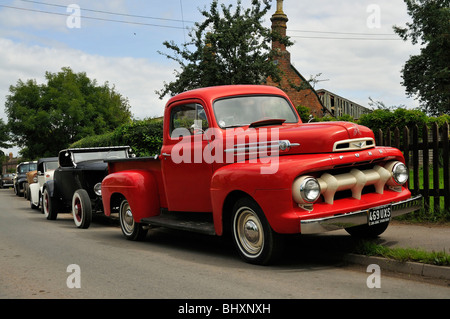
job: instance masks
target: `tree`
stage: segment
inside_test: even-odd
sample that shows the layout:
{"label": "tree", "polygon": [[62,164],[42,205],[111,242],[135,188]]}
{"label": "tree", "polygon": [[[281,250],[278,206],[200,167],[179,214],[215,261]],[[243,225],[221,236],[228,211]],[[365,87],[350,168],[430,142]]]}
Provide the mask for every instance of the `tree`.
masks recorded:
{"label": "tree", "polygon": [[[195,27],[189,34],[191,41],[179,47],[172,41],[163,43],[166,47],[174,52],[174,56],[160,52],[159,53],[177,62],[181,68],[181,72],[175,71],[176,81],[169,83],[164,83],[164,89],[156,92],[162,99],[166,94],[174,95],[190,89],[209,86],[232,84],[260,84],[269,76],[277,82],[281,79],[281,72],[275,63],[271,62],[279,53],[271,48],[272,41],[276,40],[288,46],[293,44],[289,39],[278,34],[263,26],[263,18],[270,9],[270,0],[262,0],[263,7],[259,0],[252,0],[250,9],[243,9],[240,0],[238,0],[236,10],[232,12],[233,5],[226,6],[222,4],[220,13],[218,0],[213,0],[209,12],[205,10],[199,12],[206,18],[202,23],[195,23]],[[194,47],[195,51],[190,51],[190,47]]]}
{"label": "tree", "polygon": [[394,31],[405,41],[410,39],[414,45],[419,43],[422,46],[420,55],[411,56],[402,69],[403,84],[406,88],[407,96],[416,96],[423,105],[424,111],[432,115],[445,114],[450,114],[450,0],[405,0],[407,6],[408,14],[412,17],[413,23],[407,23],[405,27],[394,26]]}
{"label": "tree", "polygon": [[62,68],[62,72],[56,73],[45,72],[46,84],[38,85],[35,80],[28,80],[24,82],[20,79],[15,86],[10,86],[10,94],[6,98],[5,108],[8,119],[8,124],[12,137],[12,141],[22,148],[21,155],[29,159],[47,156],[56,156],[60,150],[65,148],[72,143],[86,136],[105,133],[130,120],[131,116],[128,101],[106,83],[100,86],[95,81],[88,78],[85,73],[75,73],[69,68]]}
{"label": "tree", "polygon": [[12,146],[9,142],[10,139],[8,126],[5,123],[3,119],[0,119],[0,147],[3,148],[8,148]]}

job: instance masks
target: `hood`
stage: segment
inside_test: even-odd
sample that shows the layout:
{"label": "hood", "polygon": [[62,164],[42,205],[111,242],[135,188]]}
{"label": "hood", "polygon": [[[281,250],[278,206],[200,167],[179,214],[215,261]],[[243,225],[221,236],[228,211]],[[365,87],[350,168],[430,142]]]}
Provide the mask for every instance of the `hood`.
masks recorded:
{"label": "hood", "polygon": [[[297,154],[326,153],[365,149],[370,148],[375,146],[374,135],[372,131],[367,127],[348,122],[321,122],[316,123],[288,124],[245,129],[241,128],[226,133],[227,145],[226,143],[225,152],[232,153],[236,155],[249,154],[260,151],[264,151],[264,148],[279,147],[280,151],[280,155],[285,154]],[[231,135],[234,139],[234,145],[230,142]]]}

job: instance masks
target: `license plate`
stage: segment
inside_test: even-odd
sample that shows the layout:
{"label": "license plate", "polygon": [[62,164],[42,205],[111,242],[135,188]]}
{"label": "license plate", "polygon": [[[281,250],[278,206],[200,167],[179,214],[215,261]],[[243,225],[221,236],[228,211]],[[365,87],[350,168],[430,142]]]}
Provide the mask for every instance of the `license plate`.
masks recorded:
{"label": "license plate", "polygon": [[368,212],[368,225],[370,226],[375,225],[386,222],[389,222],[391,217],[391,205],[387,205],[389,206],[385,206],[374,209],[370,209]]}

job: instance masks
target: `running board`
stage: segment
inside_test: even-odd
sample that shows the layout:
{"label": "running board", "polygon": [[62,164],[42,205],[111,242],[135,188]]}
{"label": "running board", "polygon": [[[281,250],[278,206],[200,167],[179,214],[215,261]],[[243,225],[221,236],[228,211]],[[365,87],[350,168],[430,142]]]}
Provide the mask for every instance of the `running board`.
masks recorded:
{"label": "running board", "polygon": [[171,212],[163,211],[160,215],[141,219],[140,223],[148,224],[152,226],[158,226],[175,229],[188,231],[195,232],[208,235],[216,235],[214,224],[212,218],[212,214],[208,213],[201,213],[179,212]]}

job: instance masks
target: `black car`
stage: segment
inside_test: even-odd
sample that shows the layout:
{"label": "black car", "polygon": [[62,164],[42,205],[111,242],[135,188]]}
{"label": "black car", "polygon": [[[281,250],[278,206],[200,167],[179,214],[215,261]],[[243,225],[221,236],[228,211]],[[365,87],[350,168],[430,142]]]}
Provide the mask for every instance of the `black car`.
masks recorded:
{"label": "black car", "polygon": [[113,147],[85,148],[76,148],[61,150],[58,157],[59,167],[54,171],[53,180],[48,181],[44,184],[42,194],[42,204],[43,211],[47,219],[52,220],[57,218],[58,213],[68,213],[72,212],[75,224],[79,228],[88,228],[91,222],[93,213],[102,213],[103,209],[100,186],[103,179],[108,173],[108,167],[104,160],[115,158],[129,158],[130,147],[126,146],[115,146]]}
{"label": "black car", "polygon": [[13,186],[14,179],[15,175],[14,173],[7,173],[2,175],[1,187],[4,188],[8,188]]}
{"label": "black car", "polygon": [[27,174],[28,172],[37,170],[37,161],[32,161],[30,162],[23,162],[19,163],[16,167],[16,175],[15,175],[13,184],[15,194],[18,196],[23,196],[24,192],[24,186],[27,182]]}

